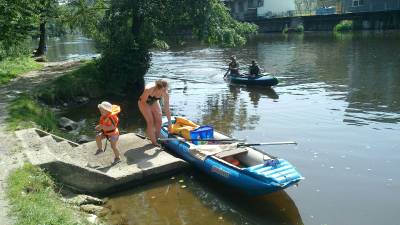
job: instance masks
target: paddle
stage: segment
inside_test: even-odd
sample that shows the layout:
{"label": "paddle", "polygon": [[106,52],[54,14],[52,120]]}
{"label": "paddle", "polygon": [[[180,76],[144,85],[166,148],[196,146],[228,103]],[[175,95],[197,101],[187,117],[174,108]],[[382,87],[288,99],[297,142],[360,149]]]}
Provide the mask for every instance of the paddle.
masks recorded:
{"label": "paddle", "polygon": [[158,141],[179,141],[183,142],[188,141],[204,141],[221,142],[236,142],[245,141],[242,139],[211,139],[189,139],[173,138],[159,138]]}
{"label": "paddle", "polygon": [[238,146],[247,147],[253,146],[270,145],[283,145],[292,144],[297,145],[297,143],[293,141],[289,141],[285,142],[276,142],[260,143],[238,143],[237,147]]}

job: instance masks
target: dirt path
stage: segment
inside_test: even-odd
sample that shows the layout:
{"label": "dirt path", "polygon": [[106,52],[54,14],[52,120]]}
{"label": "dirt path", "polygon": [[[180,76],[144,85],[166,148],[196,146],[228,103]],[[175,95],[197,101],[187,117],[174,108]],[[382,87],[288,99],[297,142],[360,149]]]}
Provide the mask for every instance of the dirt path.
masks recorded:
{"label": "dirt path", "polygon": [[0,87],[0,224],[5,225],[13,224],[14,220],[7,215],[9,208],[5,194],[6,182],[6,178],[11,170],[21,165],[24,159],[22,152],[21,146],[17,141],[14,134],[6,130],[6,125],[5,121],[7,117],[7,111],[6,109],[9,102],[22,92],[29,93],[39,84],[48,81],[75,69],[79,68],[82,63],[78,61],[71,62],[61,62],[45,63],[44,68],[38,71],[33,71],[25,74],[19,77],[7,84]]}

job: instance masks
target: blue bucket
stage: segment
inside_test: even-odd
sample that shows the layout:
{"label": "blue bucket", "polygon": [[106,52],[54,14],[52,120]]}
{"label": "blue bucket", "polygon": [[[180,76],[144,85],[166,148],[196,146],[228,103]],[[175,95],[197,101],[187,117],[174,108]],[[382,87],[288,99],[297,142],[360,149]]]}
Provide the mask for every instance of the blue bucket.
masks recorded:
{"label": "blue bucket", "polygon": [[[213,135],[214,131],[212,126],[201,126],[197,128],[191,131],[190,130],[190,135],[191,139],[213,139],[214,136]],[[202,143],[197,140],[194,141],[192,141],[192,143],[197,145]]]}

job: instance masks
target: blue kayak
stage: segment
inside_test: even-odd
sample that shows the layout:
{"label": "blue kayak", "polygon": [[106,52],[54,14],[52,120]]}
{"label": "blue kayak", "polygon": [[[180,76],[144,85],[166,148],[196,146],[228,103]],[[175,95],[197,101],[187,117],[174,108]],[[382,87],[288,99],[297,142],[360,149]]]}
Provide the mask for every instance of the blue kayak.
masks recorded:
{"label": "blue kayak", "polygon": [[243,75],[231,75],[231,74],[227,76],[227,77],[231,83],[238,84],[252,85],[265,86],[274,86],[278,84],[279,83],[278,79],[274,76],[270,75],[260,75],[252,77],[253,76]]}
{"label": "blue kayak", "polygon": [[[274,157],[255,148],[241,145],[237,143],[229,143],[217,142],[199,145],[195,145],[179,136],[168,134],[167,127],[167,120],[164,116],[163,121],[163,127],[161,131],[162,141],[162,145],[175,153],[194,166],[224,183],[251,195],[261,195],[279,191],[297,183],[304,178],[296,170],[287,160]],[[218,132],[214,131],[214,139],[227,139],[228,137]],[[172,117],[172,123],[175,123],[175,117]]]}

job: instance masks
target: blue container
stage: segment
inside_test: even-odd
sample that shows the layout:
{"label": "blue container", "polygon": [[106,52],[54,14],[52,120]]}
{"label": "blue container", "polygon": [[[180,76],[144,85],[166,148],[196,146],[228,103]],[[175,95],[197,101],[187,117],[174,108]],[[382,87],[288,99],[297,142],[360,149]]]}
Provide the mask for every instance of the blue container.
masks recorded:
{"label": "blue container", "polygon": [[197,128],[191,131],[190,130],[190,135],[191,139],[198,139],[191,142],[197,145],[202,143],[197,140],[200,139],[213,139],[214,136],[213,135],[214,131],[212,126],[201,126]]}

